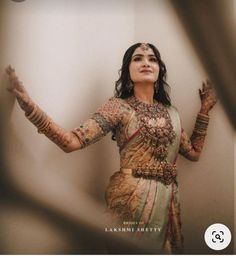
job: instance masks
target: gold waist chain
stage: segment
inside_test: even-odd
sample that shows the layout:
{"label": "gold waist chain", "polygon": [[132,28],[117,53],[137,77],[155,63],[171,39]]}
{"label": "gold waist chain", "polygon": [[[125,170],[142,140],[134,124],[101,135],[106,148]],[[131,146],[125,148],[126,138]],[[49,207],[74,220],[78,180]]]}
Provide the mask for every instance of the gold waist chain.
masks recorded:
{"label": "gold waist chain", "polygon": [[172,183],[172,182],[176,182],[177,172],[177,168],[175,164],[173,164],[165,162],[159,162],[161,163],[157,165],[147,166],[137,166],[139,167],[133,169],[129,168],[121,168],[121,172],[127,174],[131,174],[135,177],[140,177],[148,179],[154,179],[161,182],[166,185],[168,185]]}

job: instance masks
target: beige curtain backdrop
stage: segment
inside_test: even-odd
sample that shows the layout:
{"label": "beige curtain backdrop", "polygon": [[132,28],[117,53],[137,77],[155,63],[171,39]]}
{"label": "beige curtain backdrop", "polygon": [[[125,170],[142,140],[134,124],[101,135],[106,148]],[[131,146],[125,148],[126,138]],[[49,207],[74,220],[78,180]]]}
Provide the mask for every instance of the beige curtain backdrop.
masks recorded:
{"label": "beige curtain backdrop", "polygon": [[[4,90],[4,68],[9,64],[15,67],[18,75],[37,104],[60,125],[68,129],[72,129],[91,116],[96,109],[114,93],[114,83],[117,79],[124,52],[129,46],[137,42],[150,42],[157,46],[167,67],[172,101],[179,111],[183,127],[190,136],[200,107],[198,89],[207,77],[191,45],[171,7],[164,0],[128,1],[89,0],[31,1],[16,2],[8,0],[2,0],[0,6],[0,33],[1,55],[0,64],[1,88],[0,93],[6,103],[12,103],[12,97]],[[86,209],[86,203],[81,203],[81,192],[89,196],[105,208],[104,192],[111,175],[120,168],[118,150],[110,134],[99,142],[83,150],[68,154],[64,153],[37,131],[25,118],[17,103],[11,109],[6,121],[9,121],[8,133],[9,139],[5,153],[9,167],[8,176],[17,188],[41,202],[59,209],[80,210]],[[185,240],[185,254],[216,253],[207,247],[204,241],[204,233],[207,227],[214,223],[223,223],[233,231],[234,207],[234,133],[219,102],[209,116],[211,116],[208,133],[200,161],[194,163],[179,157],[178,163],[183,232]],[[8,201],[0,203],[1,243],[2,253],[70,253],[72,249],[70,239],[67,234],[35,211]],[[84,248],[82,240],[78,238],[77,249],[78,253]],[[233,244],[219,253],[233,253]]]}

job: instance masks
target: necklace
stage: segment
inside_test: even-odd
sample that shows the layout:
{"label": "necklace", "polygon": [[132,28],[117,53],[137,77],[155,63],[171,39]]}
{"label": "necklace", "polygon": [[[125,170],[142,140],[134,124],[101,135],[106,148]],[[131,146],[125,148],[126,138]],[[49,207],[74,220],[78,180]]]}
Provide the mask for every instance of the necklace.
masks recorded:
{"label": "necklace", "polygon": [[135,110],[138,120],[140,131],[140,139],[146,143],[150,144],[151,148],[152,148],[155,159],[159,160],[163,160],[167,157],[168,151],[167,149],[170,144],[172,144],[176,136],[172,126],[170,117],[166,107],[162,104],[158,102],[154,102],[153,104],[148,104],[140,101],[134,96],[133,96],[126,100],[130,106]]}

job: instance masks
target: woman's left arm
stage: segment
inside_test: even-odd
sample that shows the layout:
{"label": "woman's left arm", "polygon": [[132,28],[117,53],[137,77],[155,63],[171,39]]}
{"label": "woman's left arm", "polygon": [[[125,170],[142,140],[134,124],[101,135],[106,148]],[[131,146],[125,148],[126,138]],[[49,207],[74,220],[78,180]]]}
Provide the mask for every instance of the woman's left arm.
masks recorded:
{"label": "woman's left arm", "polygon": [[189,139],[185,131],[182,129],[180,145],[179,153],[188,159],[192,161],[198,161],[203,147],[207,129],[209,121],[209,116],[208,114],[209,112],[217,102],[217,99],[210,82],[207,79],[206,84],[204,81],[202,87],[201,91],[199,88],[199,93],[201,101],[201,107],[200,111],[197,116],[195,126],[192,135]]}

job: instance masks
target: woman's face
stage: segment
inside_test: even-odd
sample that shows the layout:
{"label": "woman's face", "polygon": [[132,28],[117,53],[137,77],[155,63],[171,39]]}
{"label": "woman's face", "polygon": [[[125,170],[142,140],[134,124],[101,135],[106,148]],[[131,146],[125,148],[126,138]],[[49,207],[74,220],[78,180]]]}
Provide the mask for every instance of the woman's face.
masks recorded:
{"label": "woman's face", "polygon": [[141,83],[154,83],[157,81],[159,73],[159,65],[156,57],[153,51],[150,47],[145,47],[141,46],[137,48],[136,49],[133,54],[131,60],[129,67],[130,78],[134,84]]}

